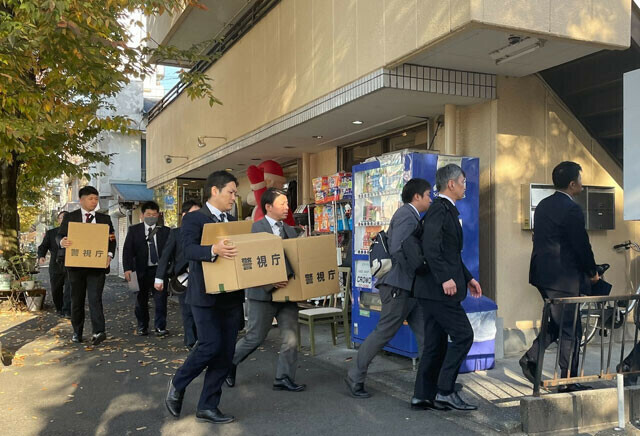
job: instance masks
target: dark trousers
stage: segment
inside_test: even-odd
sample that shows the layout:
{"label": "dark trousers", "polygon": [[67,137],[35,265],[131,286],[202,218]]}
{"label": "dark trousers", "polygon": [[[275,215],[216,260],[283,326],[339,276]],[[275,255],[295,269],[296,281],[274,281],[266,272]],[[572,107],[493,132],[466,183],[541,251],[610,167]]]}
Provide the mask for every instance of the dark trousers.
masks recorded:
{"label": "dark trousers", "polygon": [[[581,318],[578,309],[575,331],[573,328],[574,317],[576,308],[576,304],[571,304],[559,305],[553,304],[550,310],[550,318],[546,334],[543,336],[542,331],[534,341],[530,349],[526,352],[527,360],[535,364],[538,358],[538,354],[541,346],[545,349],[552,343],[560,339],[559,348],[559,364],[561,371],[561,377],[566,377],[568,374],[569,362],[571,358],[571,374],[575,376],[578,372],[579,356],[580,349],[579,345],[582,337]],[[542,288],[537,288],[543,299],[550,298],[562,298],[571,296],[564,292]]]}
{"label": "dark trousers", "polygon": [[184,345],[191,348],[196,342],[198,340],[196,327],[192,311],[192,306],[186,303],[185,302],[186,292],[179,295],[179,301],[180,305],[183,324],[184,334]]}
{"label": "dark trousers", "polygon": [[422,311],[417,299],[413,298],[408,291],[381,284],[379,290],[382,306],[380,317],[375,329],[359,347],[354,366],[348,372],[349,378],[356,383],[364,383],[369,365],[378,352],[393,338],[406,320],[414,333],[420,355],[424,350],[424,321]]}
{"label": "dark trousers", "polygon": [[163,291],[156,291],[154,288],[155,275],[157,267],[148,267],[143,275],[138,279],[139,291],[136,295],[135,314],[137,321],[138,328],[148,329],[149,321],[149,294],[153,295],[155,311],[154,326],[157,329],[164,330],[166,327],[167,309],[167,302],[168,294],[166,288],[166,282]]}
{"label": "dark trousers", "polygon": [[208,410],[215,409],[220,401],[222,385],[229,371],[234,353],[238,330],[243,314],[242,304],[223,307],[208,307],[192,306],[192,311],[198,334],[198,342],[189,354],[185,362],[177,371],[173,379],[173,384],[177,391],[183,391],[202,371],[206,369],[203,387],[198,406],[198,410]]}
{"label": "dark trousers", "polygon": [[51,294],[53,303],[57,312],[67,314],[71,314],[71,291],[70,282],[67,277],[67,272],[65,267],[54,262],[49,264],[49,273],[51,289]]}
{"label": "dark trousers", "polygon": [[[415,385],[415,398],[433,400],[438,392],[446,396],[453,392],[459,369],[466,357],[473,343],[473,331],[467,316],[459,302],[419,299],[419,303],[422,308],[425,320],[424,331],[425,342],[424,349],[419,365]],[[447,342],[449,336],[452,342]]]}
{"label": "dark trousers", "polygon": [[79,268],[81,269],[68,270],[69,274],[68,276],[71,284],[71,316],[72,326],[75,333],[81,336],[83,331],[85,314],[85,299],[88,298],[90,315],[93,335],[105,331],[105,322],[103,310],[102,297],[105,280],[105,270],[101,269]]}

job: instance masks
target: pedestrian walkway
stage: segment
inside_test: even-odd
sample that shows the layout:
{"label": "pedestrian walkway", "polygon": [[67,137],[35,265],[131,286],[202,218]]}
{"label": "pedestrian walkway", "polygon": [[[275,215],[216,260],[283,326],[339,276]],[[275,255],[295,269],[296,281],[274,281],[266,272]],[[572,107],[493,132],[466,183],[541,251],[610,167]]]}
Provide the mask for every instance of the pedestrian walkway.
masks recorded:
{"label": "pedestrian walkway", "polygon": [[307,391],[299,393],[275,392],[271,389],[279,347],[278,331],[273,329],[264,345],[239,366],[236,388],[224,388],[221,409],[236,416],[237,422],[223,426],[213,426],[195,421],[195,409],[202,384],[200,377],[187,391],[182,419],[174,420],[168,416],[163,401],[168,379],[188,354],[183,344],[178,305],[170,304],[168,311],[170,337],[136,337],[132,298],[121,278],[108,277],[104,294],[108,339],[96,348],[87,344],[71,344],[71,322],[56,316],[52,309],[35,314],[0,312],[0,340],[3,344],[4,366],[0,365],[0,420],[3,434],[22,435],[90,435],[135,434],[171,435],[176,434],[264,435],[333,434],[389,435],[401,432],[405,435],[490,434],[518,433],[520,428],[519,399],[531,394],[531,386],[521,375],[516,356],[501,360],[493,370],[461,375],[459,379],[464,385],[463,394],[467,400],[479,404],[479,410],[471,413],[457,412],[412,411],[409,406],[415,375],[410,360],[385,353],[375,358],[370,368],[367,387],[373,395],[370,399],[351,399],[342,380],[357,351],[346,349],[341,341],[334,347],[330,341],[329,327],[317,329],[317,356],[310,356],[307,330],[302,331],[303,350],[300,357],[297,382],[309,385]]}
{"label": "pedestrian walkway", "polygon": [[451,417],[423,411],[412,411],[405,400],[374,389],[374,397],[364,402],[352,399],[347,395],[341,372],[317,359],[303,354],[299,360],[298,381],[308,385],[308,390],[300,393],[276,392],[271,389],[279,343],[275,329],[264,345],[239,367],[236,388],[224,390],[221,409],[236,416],[237,422],[222,426],[196,422],[195,409],[202,384],[201,376],[187,390],[181,419],[175,420],[168,416],[164,404],[167,381],[186,356],[180,329],[179,307],[171,304],[168,312],[171,335],[166,338],[136,336],[132,300],[121,280],[109,276],[104,294],[108,338],[97,347],[70,343],[71,322],[57,317],[51,309],[37,314],[0,312],[0,334],[6,366],[0,365],[0,420],[3,434],[20,435],[211,435],[296,435],[393,434],[401,430],[404,435],[444,434],[466,435],[493,434],[485,429],[460,425]]}

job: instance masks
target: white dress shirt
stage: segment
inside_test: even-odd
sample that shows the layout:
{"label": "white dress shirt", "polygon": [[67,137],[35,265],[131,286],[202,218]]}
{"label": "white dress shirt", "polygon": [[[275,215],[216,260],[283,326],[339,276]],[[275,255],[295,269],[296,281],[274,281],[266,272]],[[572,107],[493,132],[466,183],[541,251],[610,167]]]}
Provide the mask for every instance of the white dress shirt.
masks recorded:
{"label": "white dress shirt", "polygon": [[407,204],[412,207],[420,219],[420,213],[414,205],[410,203]]}
{"label": "white dress shirt", "polygon": [[[144,222],[145,234],[145,242],[147,238],[150,230],[153,230],[156,226],[157,225],[151,226],[150,226],[145,223]],[[148,241],[147,240],[148,252],[148,266],[157,266],[157,263],[152,263],[151,260],[150,249]],[[156,252],[158,255],[158,260],[160,256],[158,251],[157,238],[157,234],[154,234],[153,238],[154,240],[154,244],[156,247]]]}
{"label": "white dress shirt", "polygon": [[[269,223],[271,227],[272,231],[274,235],[282,237],[281,233],[280,232],[281,227],[278,226],[278,221],[275,220],[267,215],[265,215],[265,217]],[[283,227],[282,230],[284,230]]]}
{"label": "white dress shirt", "polygon": [[[222,212],[214,206],[212,205],[208,202],[205,203],[211,213],[221,222],[228,222],[227,215],[227,213],[224,213],[224,219],[222,219],[222,216],[223,212]],[[214,253],[214,252],[213,244],[211,250],[212,256],[211,261],[213,261],[217,258],[217,254]]]}
{"label": "white dress shirt", "polygon": [[446,199],[453,205],[455,206],[455,201],[453,200],[449,197],[448,196],[441,193],[439,193],[438,196]]}

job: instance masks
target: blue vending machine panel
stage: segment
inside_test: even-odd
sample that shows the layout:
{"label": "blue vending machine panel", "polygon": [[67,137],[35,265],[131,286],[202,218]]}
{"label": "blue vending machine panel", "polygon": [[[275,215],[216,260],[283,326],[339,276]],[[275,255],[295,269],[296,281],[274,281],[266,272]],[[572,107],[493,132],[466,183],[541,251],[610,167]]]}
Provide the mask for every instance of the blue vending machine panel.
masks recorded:
{"label": "blue vending machine panel", "polygon": [[[477,158],[453,156],[444,156],[430,153],[400,151],[383,155],[371,161],[353,167],[354,210],[353,214],[354,226],[352,266],[353,275],[352,294],[352,337],[354,342],[361,344],[374,329],[379,319],[381,304],[378,291],[370,274],[368,250],[373,237],[381,230],[386,230],[393,214],[402,205],[401,192],[405,182],[415,177],[424,178],[433,185],[432,197],[436,197],[435,178],[437,168],[448,163],[455,163],[461,166],[466,175],[467,181],[466,197],[457,203],[463,228],[464,236],[463,260],[474,277],[478,277],[478,223],[479,167]],[[419,355],[415,337],[406,322],[384,349],[413,359]]]}

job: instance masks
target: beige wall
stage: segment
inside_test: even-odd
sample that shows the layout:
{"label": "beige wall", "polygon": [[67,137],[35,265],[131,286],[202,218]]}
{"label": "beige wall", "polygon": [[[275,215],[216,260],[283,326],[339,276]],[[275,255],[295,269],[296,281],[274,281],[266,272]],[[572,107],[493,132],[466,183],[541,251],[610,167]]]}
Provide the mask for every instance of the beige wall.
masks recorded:
{"label": "beige wall", "polygon": [[[625,222],[622,217],[623,191],[614,178],[616,171],[609,172],[602,166],[611,163],[602,156],[601,147],[592,140],[569,113],[565,111],[555,97],[535,75],[519,79],[500,77],[498,81],[497,122],[497,133],[494,140],[482,141],[493,153],[491,173],[493,180],[493,231],[495,235],[492,260],[495,278],[495,291],[499,308],[499,316],[503,317],[505,328],[529,328],[540,318],[541,304],[538,292],[528,284],[528,273],[531,248],[531,232],[521,230],[520,184],[536,183],[552,183],[551,174],[553,167],[563,160],[574,160],[583,167],[583,184],[611,186],[616,188],[616,229],[609,231],[590,231],[589,233],[597,263],[610,263],[612,268],[606,279],[614,285],[614,293],[625,293],[625,256],[614,252],[611,246],[628,239],[637,240],[640,235],[640,224],[636,222]],[[631,273],[634,284],[638,284],[638,269],[635,265]],[[488,267],[482,263],[487,257],[481,257],[482,271]],[[487,154],[487,150],[481,150],[481,154]],[[489,115],[485,112],[484,117],[490,119]]]}
{"label": "beige wall", "polygon": [[[334,174],[337,172],[337,157],[338,149],[334,148],[317,153],[310,154],[310,179],[304,182],[310,182],[312,178]],[[314,192],[312,188],[310,192]]]}
{"label": "beige wall", "polygon": [[165,164],[163,155],[180,154],[192,160],[222,145],[224,141],[208,140],[208,147],[197,148],[197,137],[203,135],[222,136],[231,141],[382,66],[393,64],[472,22],[483,22],[495,26],[520,28],[565,37],[584,39],[614,45],[628,44],[629,34],[630,0],[621,1],[580,0],[557,2],[548,0],[323,0],[283,0],[276,7],[209,69],[215,95],[224,103],[210,108],[206,100],[191,101],[184,93],[150,123],[147,129],[148,152],[147,163],[149,187],[157,186],[160,175],[173,177],[181,175],[182,159],[174,159],[173,164]]}

